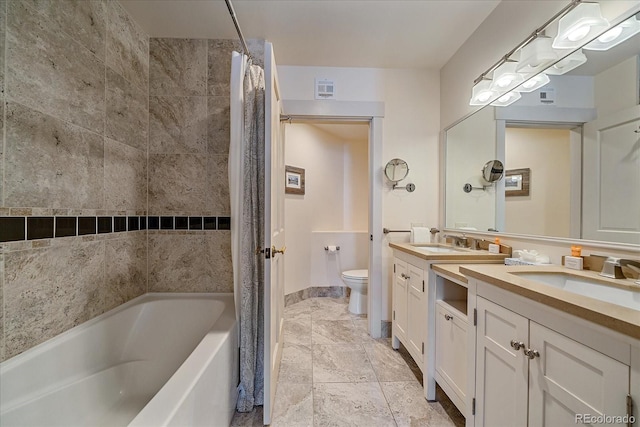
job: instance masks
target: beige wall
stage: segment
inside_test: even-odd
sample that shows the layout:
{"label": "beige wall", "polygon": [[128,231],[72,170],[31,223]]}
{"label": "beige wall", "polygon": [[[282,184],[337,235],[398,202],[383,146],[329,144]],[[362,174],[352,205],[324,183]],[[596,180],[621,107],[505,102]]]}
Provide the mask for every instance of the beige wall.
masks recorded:
{"label": "beige wall", "polygon": [[[394,158],[403,158],[408,162],[410,169],[408,177],[401,185],[411,182],[417,186],[412,194],[402,190],[393,191],[382,175],[384,164],[377,165],[373,175],[384,182],[383,199],[383,227],[406,229],[413,223],[422,223],[428,226],[436,226],[438,221],[439,172],[438,165],[438,132],[440,120],[440,85],[439,74],[437,70],[306,67],[279,65],[278,71],[283,100],[314,100],[314,78],[327,78],[336,80],[336,101],[363,101],[384,102],[385,113],[382,125],[383,131],[383,164]],[[391,298],[392,252],[386,244],[390,241],[408,241],[408,234],[388,234],[383,242],[382,273],[383,299],[382,304],[382,320],[391,319]]]}
{"label": "beige wall", "polygon": [[[305,169],[305,195],[286,194],[285,199],[285,227],[288,252],[285,267],[285,295],[310,287],[325,286],[343,286],[340,280],[340,269],[366,268],[368,256],[368,242],[366,238],[368,227],[368,124],[332,125],[293,123],[285,125],[285,164]],[[325,252],[323,247],[329,245],[340,246],[340,252],[333,256]],[[348,131],[356,139],[346,139],[341,133],[344,127],[358,127],[358,131]]]}
{"label": "beige wall", "polygon": [[561,237],[570,237],[570,188],[571,168],[569,131],[564,129],[507,128],[505,142],[505,166],[507,170],[525,168],[530,168],[530,183],[529,196],[517,196],[505,197],[505,232],[509,233]]}

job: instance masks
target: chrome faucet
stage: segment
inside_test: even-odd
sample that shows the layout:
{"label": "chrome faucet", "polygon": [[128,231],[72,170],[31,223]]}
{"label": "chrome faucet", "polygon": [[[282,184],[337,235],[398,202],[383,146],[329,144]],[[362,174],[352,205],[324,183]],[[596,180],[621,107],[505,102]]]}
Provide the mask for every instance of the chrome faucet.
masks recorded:
{"label": "chrome faucet", "polygon": [[454,240],[454,246],[465,247],[467,247],[468,243],[468,239],[463,232],[462,236],[454,235],[444,235],[443,238],[448,239],[446,238],[450,238]]}
{"label": "chrome faucet", "polygon": [[[622,279],[626,278],[622,270],[622,267],[626,267],[640,273],[640,262],[635,260],[624,259],[613,257],[608,257],[605,261],[600,275],[605,277],[617,279]],[[635,283],[640,285],[640,276]]]}
{"label": "chrome faucet", "polygon": [[638,278],[635,283],[640,285],[640,261],[625,259],[621,259],[620,262],[621,267],[626,267],[638,273]]}

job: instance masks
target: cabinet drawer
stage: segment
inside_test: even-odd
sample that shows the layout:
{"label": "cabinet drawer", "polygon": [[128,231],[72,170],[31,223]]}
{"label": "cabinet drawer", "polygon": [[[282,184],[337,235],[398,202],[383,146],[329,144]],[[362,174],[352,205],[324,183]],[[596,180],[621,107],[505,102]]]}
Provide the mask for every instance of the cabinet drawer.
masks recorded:
{"label": "cabinet drawer", "polygon": [[436,378],[441,386],[461,412],[465,413],[465,405],[467,390],[467,317],[444,301],[440,300],[436,304]]}

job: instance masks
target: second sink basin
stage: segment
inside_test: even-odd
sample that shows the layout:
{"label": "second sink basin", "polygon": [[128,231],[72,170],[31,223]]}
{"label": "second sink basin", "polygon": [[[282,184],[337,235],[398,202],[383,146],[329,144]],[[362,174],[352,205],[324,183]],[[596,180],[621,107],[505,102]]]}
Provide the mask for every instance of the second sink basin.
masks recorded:
{"label": "second sink basin", "polygon": [[640,311],[640,287],[636,290],[623,288],[605,284],[599,281],[569,274],[558,273],[512,272],[512,274],[525,279],[538,282],[578,294]]}

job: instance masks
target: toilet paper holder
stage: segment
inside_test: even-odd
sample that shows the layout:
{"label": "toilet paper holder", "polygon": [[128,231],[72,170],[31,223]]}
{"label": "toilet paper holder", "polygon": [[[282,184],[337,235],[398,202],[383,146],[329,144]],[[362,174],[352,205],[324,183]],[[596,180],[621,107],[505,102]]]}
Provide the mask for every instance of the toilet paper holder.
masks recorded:
{"label": "toilet paper holder", "polygon": [[[325,251],[329,251],[329,247],[327,246],[325,246],[324,249]],[[340,246],[336,246],[335,248],[337,252],[338,251],[340,250]]]}

